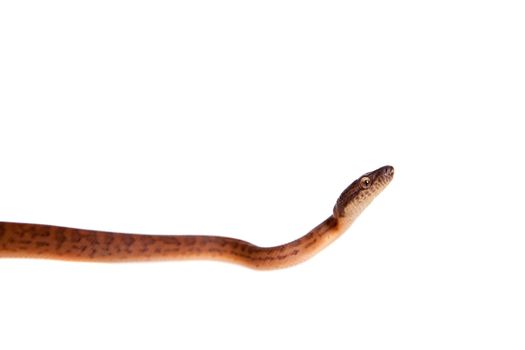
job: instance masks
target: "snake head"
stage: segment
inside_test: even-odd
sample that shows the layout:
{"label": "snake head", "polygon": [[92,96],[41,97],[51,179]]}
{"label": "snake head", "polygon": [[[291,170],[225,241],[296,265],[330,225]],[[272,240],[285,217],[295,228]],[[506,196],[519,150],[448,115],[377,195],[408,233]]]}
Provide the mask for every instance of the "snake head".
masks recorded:
{"label": "snake head", "polygon": [[355,219],[390,182],[392,180],[394,173],[394,168],[391,166],[385,166],[363,175],[355,181],[343,191],[336,203],[334,210],[334,217],[339,218],[343,218],[351,220]]}

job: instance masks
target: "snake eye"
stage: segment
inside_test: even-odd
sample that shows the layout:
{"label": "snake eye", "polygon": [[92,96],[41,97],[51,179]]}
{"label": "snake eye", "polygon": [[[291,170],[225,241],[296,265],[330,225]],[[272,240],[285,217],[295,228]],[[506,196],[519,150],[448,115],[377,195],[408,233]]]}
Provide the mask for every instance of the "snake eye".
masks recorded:
{"label": "snake eye", "polygon": [[365,189],[369,187],[371,183],[371,180],[367,177],[362,177],[360,181],[360,185],[362,189]]}

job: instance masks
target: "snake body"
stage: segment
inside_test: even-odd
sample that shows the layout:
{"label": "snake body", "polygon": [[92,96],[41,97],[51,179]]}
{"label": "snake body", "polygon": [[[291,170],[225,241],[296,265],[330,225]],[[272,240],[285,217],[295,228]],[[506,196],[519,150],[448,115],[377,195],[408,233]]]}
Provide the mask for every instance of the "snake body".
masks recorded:
{"label": "snake body", "polygon": [[390,182],[394,173],[393,167],[386,166],[361,176],[345,189],[338,199],[331,215],[307,234],[289,243],[272,247],[261,247],[239,239],[215,236],[179,235],[155,235],[116,233],[37,224],[0,222],[0,257],[21,258],[42,258],[75,261],[96,262],[115,262],[169,260],[202,259],[220,260],[243,265],[255,269],[271,269],[288,267],[307,260],[339,237],[354,221],[368,205]]}

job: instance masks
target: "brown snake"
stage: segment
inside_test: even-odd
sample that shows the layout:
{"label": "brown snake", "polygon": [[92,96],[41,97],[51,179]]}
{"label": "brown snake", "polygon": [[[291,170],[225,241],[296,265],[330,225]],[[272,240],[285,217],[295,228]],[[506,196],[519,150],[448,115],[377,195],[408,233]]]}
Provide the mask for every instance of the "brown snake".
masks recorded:
{"label": "brown snake", "polygon": [[215,236],[124,234],[35,224],[0,222],[0,257],[31,258],[42,258],[75,261],[98,262],[113,262],[200,259],[220,260],[243,265],[255,269],[272,269],[292,266],[308,259],[339,237],[371,202],[390,182],[395,170],[390,166],[385,166],[360,177],[342,192],[334,207],[332,215],[301,238],[282,245],[271,247],[259,247],[248,242],[232,238]]}

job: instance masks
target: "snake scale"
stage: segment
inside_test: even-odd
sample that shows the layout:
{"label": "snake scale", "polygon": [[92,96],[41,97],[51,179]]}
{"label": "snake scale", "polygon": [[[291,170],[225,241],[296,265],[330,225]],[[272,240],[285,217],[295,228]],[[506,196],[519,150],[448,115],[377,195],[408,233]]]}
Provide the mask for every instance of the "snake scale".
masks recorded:
{"label": "snake scale", "polygon": [[0,222],[0,257],[19,258],[43,258],[73,261],[96,262],[115,262],[169,260],[202,259],[220,260],[238,264],[255,269],[272,269],[288,267],[305,261],[320,251],[344,233],[359,215],[390,182],[395,170],[390,166],[385,166],[360,177],[344,190],[338,199],[333,210],[333,214],[305,235],[291,242],[282,245],[270,247],[261,247],[239,239],[215,236],[181,235],[155,235],[116,233],[37,224]]}

